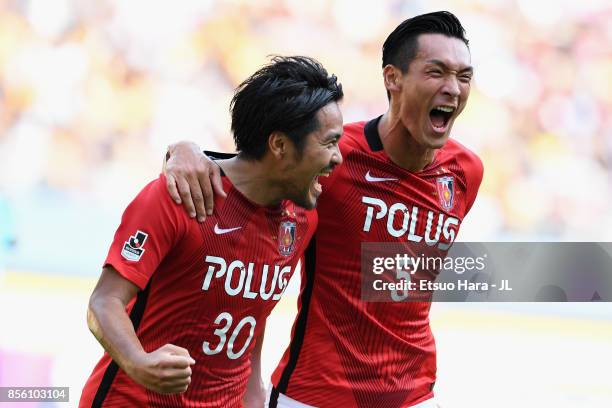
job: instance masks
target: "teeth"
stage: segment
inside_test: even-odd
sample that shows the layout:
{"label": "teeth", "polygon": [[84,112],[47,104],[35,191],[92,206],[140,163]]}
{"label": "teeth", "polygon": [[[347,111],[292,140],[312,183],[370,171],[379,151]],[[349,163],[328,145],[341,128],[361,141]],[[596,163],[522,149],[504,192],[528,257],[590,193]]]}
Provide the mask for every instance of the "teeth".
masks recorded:
{"label": "teeth", "polygon": [[446,106],[438,106],[434,108],[434,109],[442,111],[448,113],[452,113],[455,109],[454,107]]}

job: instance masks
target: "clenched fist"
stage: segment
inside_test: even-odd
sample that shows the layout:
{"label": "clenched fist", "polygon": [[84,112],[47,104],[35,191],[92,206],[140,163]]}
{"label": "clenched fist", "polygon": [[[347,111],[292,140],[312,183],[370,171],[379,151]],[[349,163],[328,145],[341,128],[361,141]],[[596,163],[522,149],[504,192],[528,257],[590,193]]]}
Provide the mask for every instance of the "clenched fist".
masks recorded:
{"label": "clenched fist", "polygon": [[163,394],[172,394],[185,392],[190,384],[192,371],[190,366],[195,364],[195,360],[191,357],[186,349],[171,344],[167,344],[152,352],[139,354],[131,363],[130,367],[126,368],[127,374],[134,380],[148,389]]}

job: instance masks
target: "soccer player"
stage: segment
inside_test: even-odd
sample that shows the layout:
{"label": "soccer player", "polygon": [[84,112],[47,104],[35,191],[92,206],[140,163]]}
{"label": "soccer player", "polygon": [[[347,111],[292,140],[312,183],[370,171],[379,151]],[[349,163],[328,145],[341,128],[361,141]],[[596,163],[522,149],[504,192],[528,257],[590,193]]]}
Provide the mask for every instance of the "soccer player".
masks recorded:
{"label": "soccer player", "polygon": [[[430,302],[367,303],[361,300],[360,260],[362,242],[391,242],[423,244],[446,252],[457,236],[461,222],[474,203],[483,175],[483,164],[474,153],[449,137],[454,121],[467,104],[473,72],[465,31],[458,19],[450,12],[435,12],[406,19],[390,34],[383,45],[383,79],[389,100],[389,109],[385,114],[371,120],[346,125],[340,146],[345,163],[327,180],[317,208],[319,223],[316,235],[307,251],[297,316],[293,326],[291,342],[273,376],[269,407],[359,407],[363,408],[434,407],[433,392],[436,375],[436,350],[429,324]],[[177,181],[185,206],[204,216],[204,200],[190,201],[190,195],[200,194],[198,184],[210,184],[211,165],[188,144],[172,145],[169,171]],[[186,162],[199,169],[200,176],[187,170]],[[178,201],[177,186],[170,186],[170,193]]]}
{"label": "soccer player", "polygon": [[275,57],[270,64],[259,70],[238,87],[231,104],[232,125],[238,156],[216,162],[223,174],[222,185],[227,197],[216,197],[214,214],[201,224],[191,218],[166,194],[166,181],[163,175],[146,186],[126,209],[103,267],[102,274],[89,302],[88,326],[106,351],[86,383],[79,407],[220,407],[262,406],[265,398],[259,359],[266,318],[283,293],[292,274],[300,268],[300,260],[317,225],[316,213],[312,211],[322,190],[317,178],[328,175],[342,160],[338,145],[342,130],[342,116],[337,104],[343,96],[341,85],[315,60],[304,57]]}

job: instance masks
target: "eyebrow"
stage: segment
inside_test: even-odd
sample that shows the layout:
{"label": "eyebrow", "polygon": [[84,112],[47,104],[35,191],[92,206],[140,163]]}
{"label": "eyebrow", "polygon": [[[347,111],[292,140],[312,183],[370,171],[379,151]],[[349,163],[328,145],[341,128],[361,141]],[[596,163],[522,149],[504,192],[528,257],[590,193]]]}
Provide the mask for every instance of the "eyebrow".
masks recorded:
{"label": "eyebrow", "polygon": [[324,137],[323,142],[328,142],[334,140],[339,140],[341,137],[343,133],[332,132]]}
{"label": "eyebrow", "polygon": [[[436,65],[444,69],[445,70],[451,70],[445,63],[440,60],[435,59],[431,59],[431,60],[426,61],[426,63]],[[473,73],[473,68],[472,66],[468,66],[458,71],[462,73],[465,72]]]}

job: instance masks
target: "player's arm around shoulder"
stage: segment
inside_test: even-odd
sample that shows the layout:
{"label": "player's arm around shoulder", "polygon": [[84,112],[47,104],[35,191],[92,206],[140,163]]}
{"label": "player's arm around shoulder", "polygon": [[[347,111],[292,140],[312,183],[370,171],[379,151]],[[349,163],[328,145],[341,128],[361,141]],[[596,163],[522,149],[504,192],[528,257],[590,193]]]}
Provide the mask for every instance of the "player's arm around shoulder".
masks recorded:
{"label": "player's arm around shoulder", "polygon": [[166,186],[169,194],[176,203],[182,204],[191,218],[197,217],[198,221],[203,222],[207,216],[212,214],[214,207],[214,195],[226,196],[222,185],[219,167],[203,153],[199,146],[193,142],[181,141],[169,146],[164,163],[163,172],[166,177]]}
{"label": "player's arm around shoulder", "polygon": [[106,265],[98,282],[90,298],[87,314],[87,321],[89,328],[96,338],[117,364],[136,382],[153,391],[164,394],[178,393],[186,391],[191,381],[191,366],[196,362],[190,356],[187,350],[171,344],[167,344],[150,353],[145,352],[137,337],[130,319],[126,312],[126,306],[136,295],[139,289],[136,285],[122,276],[110,265]]}

